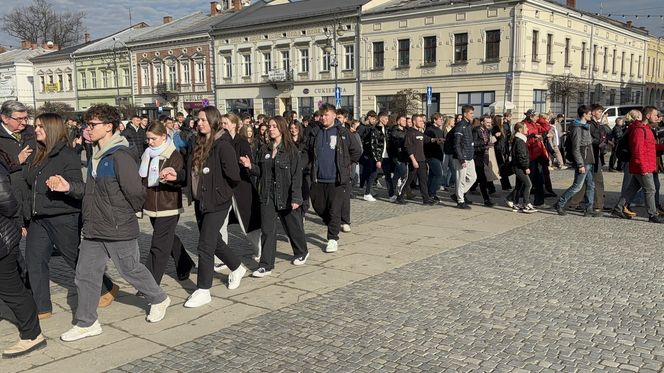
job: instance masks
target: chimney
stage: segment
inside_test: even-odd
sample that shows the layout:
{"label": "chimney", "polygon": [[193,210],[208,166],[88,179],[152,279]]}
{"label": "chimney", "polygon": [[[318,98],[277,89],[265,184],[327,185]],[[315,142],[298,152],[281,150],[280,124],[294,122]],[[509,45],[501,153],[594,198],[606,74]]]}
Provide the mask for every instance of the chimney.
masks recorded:
{"label": "chimney", "polygon": [[240,0],[232,0],[232,7],[234,11],[240,11],[242,8],[242,1]]}
{"label": "chimney", "polygon": [[21,49],[30,49],[31,43],[30,41],[22,40],[21,43]]}
{"label": "chimney", "polygon": [[91,41],[90,36],[90,34],[86,32],[84,35],[84,39],[85,43],[89,43]]}
{"label": "chimney", "polygon": [[0,47],[0,54],[4,53],[5,51],[6,53],[6,49],[4,47]]}
{"label": "chimney", "polygon": [[633,24],[634,23],[630,20],[626,22],[626,25],[628,29],[631,29]]}
{"label": "chimney", "polygon": [[163,24],[165,24],[169,23],[173,21],[173,17],[171,16],[164,16],[163,19]]}
{"label": "chimney", "polygon": [[217,14],[218,12],[218,7],[217,9],[218,4],[219,3],[215,1],[211,1],[210,4],[210,15],[213,16]]}
{"label": "chimney", "polygon": [[567,7],[574,8],[576,8],[576,0],[567,0],[566,3]]}

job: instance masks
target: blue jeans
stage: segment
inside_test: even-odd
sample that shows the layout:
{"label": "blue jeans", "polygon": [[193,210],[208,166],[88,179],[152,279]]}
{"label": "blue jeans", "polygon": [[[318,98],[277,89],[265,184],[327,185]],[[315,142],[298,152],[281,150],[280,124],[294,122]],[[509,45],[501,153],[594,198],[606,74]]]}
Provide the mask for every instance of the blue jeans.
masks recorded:
{"label": "blue jeans", "polygon": [[426,159],[428,166],[428,192],[430,197],[435,197],[437,192],[441,185],[443,176],[442,165],[441,159],[433,158],[428,158]]}
{"label": "blue jeans", "polygon": [[585,164],[585,173],[579,173],[578,169],[575,169],[575,172],[573,184],[563,193],[558,201],[558,206],[564,208],[567,203],[574,195],[580,191],[585,182],[586,188],[585,196],[588,202],[587,208],[592,211],[594,199],[594,192],[595,186],[593,176],[593,164]]}
{"label": "blue jeans", "polygon": [[454,165],[454,160],[453,155],[449,154],[445,154],[443,159],[442,166],[443,177],[442,178],[442,186],[446,188],[451,188],[455,186],[456,182],[456,171]]}
{"label": "blue jeans", "polygon": [[[408,173],[407,163],[401,162],[395,158],[393,158],[393,169],[394,171],[392,183],[395,189],[395,195],[400,195],[401,192],[405,185],[406,180]],[[401,181],[401,184],[398,182]]]}

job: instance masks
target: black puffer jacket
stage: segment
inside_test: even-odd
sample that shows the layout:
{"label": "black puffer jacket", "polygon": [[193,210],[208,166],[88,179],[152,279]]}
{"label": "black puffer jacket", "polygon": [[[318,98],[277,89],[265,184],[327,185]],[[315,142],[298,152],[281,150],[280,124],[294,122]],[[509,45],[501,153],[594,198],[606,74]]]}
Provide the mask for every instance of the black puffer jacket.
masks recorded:
{"label": "black puffer jacket", "polygon": [[362,155],[375,161],[382,161],[382,156],[385,140],[385,136],[382,131],[382,126],[376,125],[364,125],[357,129],[362,141],[362,147],[363,151]]}
{"label": "black puffer jacket", "polygon": [[14,217],[18,210],[18,202],[12,191],[9,175],[9,168],[11,163],[10,158],[5,152],[0,149],[0,259],[10,253],[9,252],[15,248],[20,240],[20,229]]}
{"label": "black puffer jacket", "polygon": [[464,119],[459,122],[455,125],[454,138],[454,150],[455,148],[454,159],[461,161],[473,160],[475,151],[473,138],[472,127],[468,121]]}
{"label": "black puffer jacket", "polygon": [[394,125],[388,135],[389,140],[388,143],[388,154],[390,158],[396,159],[401,162],[406,162],[408,159],[408,155],[405,149],[405,144],[406,128],[401,129],[398,125]]}
{"label": "black puffer jacket", "polygon": [[525,135],[517,134],[514,139],[512,146],[511,163],[514,169],[518,169],[525,170],[529,168],[529,161],[530,159],[527,145]]}
{"label": "black puffer jacket", "polygon": [[46,180],[50,177],[56,175],[60,175],[71,184],[79,184],[73,188],[82,189],[83,182],[80,157],[75,150],[69,147],[64,142],[56,145],[46,157],[42,161],[39,165],[30,165],[26,167],[24,172],[26,181],[30,192],[31,212],[32,216],[53,216],[80,212],[81,208],[81,200],[65,193],[55,192],[50,191],[46,184]]}

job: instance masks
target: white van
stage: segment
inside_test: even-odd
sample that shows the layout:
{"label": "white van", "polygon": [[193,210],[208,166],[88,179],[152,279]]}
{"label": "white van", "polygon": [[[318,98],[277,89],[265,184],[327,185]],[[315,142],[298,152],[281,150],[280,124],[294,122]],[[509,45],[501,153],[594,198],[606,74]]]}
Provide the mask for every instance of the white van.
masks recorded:
{"label": "white van", "polygon": [[613,128],[615,124],[615,120],[620,117],[624,117],[628,112],[634,109],[641,110],[643,109],[643,106],[635,105],[623,105],[619,106],[610,106],[606,107],[603,114],[607,116],[608,121],[608,125]]}

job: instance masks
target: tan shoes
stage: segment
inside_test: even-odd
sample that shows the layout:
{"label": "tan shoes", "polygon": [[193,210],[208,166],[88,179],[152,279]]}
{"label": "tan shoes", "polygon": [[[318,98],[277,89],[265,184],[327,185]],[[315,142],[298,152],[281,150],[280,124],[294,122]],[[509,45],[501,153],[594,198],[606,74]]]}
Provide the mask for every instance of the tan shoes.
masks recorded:
{"label": "tan shoes", "polygon": [[47,343],[46,340],[42,334],[31,340],[29,339],[24,340],[22,339],[17,343],[13,346],[7,349],[2,352],[2,358],[13,358],[21,356],[42,348],[46,346]]}
{"label": "tan shoes", "polygon": [[38,318],[39,320],[43,320],[48,319],[52,317],[52,313],[50,312],[43,312],[38,314]]}
{"label": "tan shoes", "polygon": [[117,296],[119,292],[119,287],[115,284],[114,284],[111,290],[107,293],[101,296],[99,301],[98,306],[102,308],[107,307],[114,301]]}

